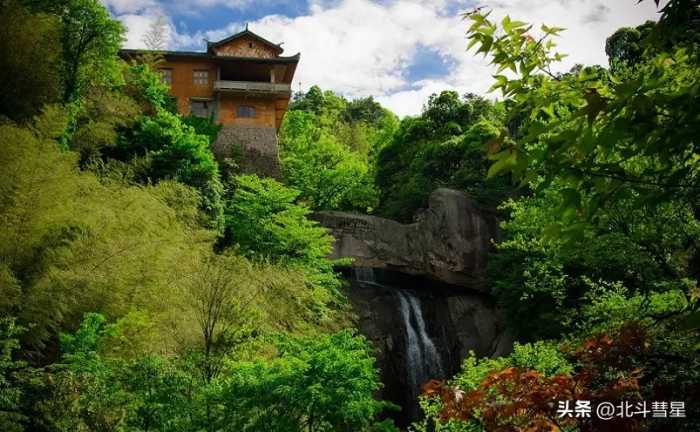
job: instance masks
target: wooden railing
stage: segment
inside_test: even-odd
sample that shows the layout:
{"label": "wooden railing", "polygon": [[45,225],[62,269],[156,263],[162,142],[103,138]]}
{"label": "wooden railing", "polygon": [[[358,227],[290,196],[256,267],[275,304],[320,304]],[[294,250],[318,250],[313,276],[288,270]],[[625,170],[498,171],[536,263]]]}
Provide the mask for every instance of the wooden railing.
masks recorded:
{"label": "wooden railing", "polygon": [[214,82],[214,90],[225,92],[245,92],[256,93],[279,94],[284,94],[288,95],[291,94],[291,85],[283,83],[249,82],[250,81],[236,81],[218,80]]}

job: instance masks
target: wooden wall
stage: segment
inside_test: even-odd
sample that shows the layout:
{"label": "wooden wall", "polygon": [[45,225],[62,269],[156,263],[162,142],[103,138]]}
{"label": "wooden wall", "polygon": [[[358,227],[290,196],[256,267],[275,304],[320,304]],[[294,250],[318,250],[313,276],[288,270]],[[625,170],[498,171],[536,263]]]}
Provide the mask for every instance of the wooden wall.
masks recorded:
{"label": "wooden wall", "polygon": [[[268,97],[264,98],[260,97],[228,94],[224,93],[217,95],[214,91],[214,82],[217,78],[217,66],[207,62],[182,60],[165,62],[159,66],[160,69],[167,68],[172,70],[172,79],[171,94],[177,98],[178,111],[183,115],[188,115],[190,111],[190,97],[211,98],[215,104],[218,97],[219,108],[218,121],[224,125],[238,124],[248,126],[259,126],[279,128],[290,100],[286,98],[275,99]],[[236,114],[238,104],[252,106],[256,109],[256,118],[238,118]],[[194,85],[193,74],[194,70],[209,70],[209,80],[208,85]]]}
{"label": "wooden wall", "polygon": [[[222,94],[219,98],[219,123],[226,125],[257,126],[264,127],[273,127],[277,129],[280,127],[289,102],[289,99],[275,99]],[[239,118],[237,115],[237,107],[240,105],[253,106],[256,112],[256,118]]]}
{"label": "wooden wall", "polygon": [[218,55],[227,56],[252,57],[263,58],[274,58],[279,54],[279,50],[274,50],[273,48],[262,43],[258,40],[249,36],[244,36],[221,46],[214,48],[214,52]]}
{"label": "wooden wall", "polygon": [[[171,94],[177,98],[178,109],[181,114],[185,115],[189,114],[189,109],[190,97],[200,97],[215,98],[213,87],[217,76],[217,67],[209,62],[185,61],[179,61],[177,62],[165,62],[157,67],[161,69],[167,68],[172,70],[172,79]],[[194,85],[193,74],[194,70],[209,70],[209,80],[208,85]]]}

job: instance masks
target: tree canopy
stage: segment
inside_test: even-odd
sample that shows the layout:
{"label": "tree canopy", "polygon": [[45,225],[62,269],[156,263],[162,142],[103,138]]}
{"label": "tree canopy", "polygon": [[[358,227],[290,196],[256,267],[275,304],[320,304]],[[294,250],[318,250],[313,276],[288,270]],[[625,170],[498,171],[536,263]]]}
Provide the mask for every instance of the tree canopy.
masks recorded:
{"label": "tree canopy", "polygon": [[[125,31],[99,0],[0,0],[0,143],[0,431],[126,431],[398,431],[386,415],[397,408],[377,398],[382,387],[371,342],[357,332],[338,269],[350,261],[328,259],[335,239],[314,220],[314,211],[337,210],[374,214],[409,223],[436,187],[461,189],[501,220],[489,257],[489,298],[502,310],[508,333],[517,339],[510,354],[486,359],[469,352],[455,376],[426,383],[420,403],[424,415],[411,426],[414,431],[614,431],[699,430],[700,228],[698,121],[700,70],[700,7],[695,0],[671,0],[660,7],[660,20],[617,30],[607,40],[608,65],[579,65],[564,73],[552,72],[563,54],[556,51],[555,38],[565,29],[544,25],[537,28],[506,16],[497,23],[484,8],[467,14],[469,45],[492,60],[499,100],[447,90],[430,95],[420,115],[399,119],[371,96],[351,99],[317,86],[294,96],[279,132],[282,179],[273,179],[221,169],[210,148],[222,127],[211,119],[180,115],[149,58],[127,63],[117,56]],[[558,401],[602,402],[685,401],[686,418],[601,419],[557,416]],[[429,286],[426,295],[443,296],[446,290]]]}

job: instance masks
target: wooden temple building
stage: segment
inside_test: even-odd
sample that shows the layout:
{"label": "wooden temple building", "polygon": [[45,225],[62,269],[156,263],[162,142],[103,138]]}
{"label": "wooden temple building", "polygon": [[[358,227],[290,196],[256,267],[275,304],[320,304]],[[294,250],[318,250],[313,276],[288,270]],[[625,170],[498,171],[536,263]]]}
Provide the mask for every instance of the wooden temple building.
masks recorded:
{"label": "wooden temple building", "polygon": [[[277,134],[290,100],[291,84],[301,54],[282,56],[282,47],[252,32],[247,29],[217,42],[207,42],[206,52],[181,51],[159,51],[164,60],[158,67],[164,81],[170,85],[171,94],[176,100],[179,112],[184,115],[192,114],[212,118],[224,127],[212,149],[220,160],[237,155],[244,171],[274,176],[279,174]],[[122,49],[120,54],[123,58],[132,59],[144,54],[147,50]]]}

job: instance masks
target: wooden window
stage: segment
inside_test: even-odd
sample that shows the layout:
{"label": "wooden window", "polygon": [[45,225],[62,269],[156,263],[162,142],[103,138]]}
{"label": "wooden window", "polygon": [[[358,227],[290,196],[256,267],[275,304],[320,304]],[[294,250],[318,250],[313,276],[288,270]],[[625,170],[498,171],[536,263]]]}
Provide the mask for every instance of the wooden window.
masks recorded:
{"label": "wooden window", "polygon": [[251,106],[241,105],[237,107],[237,117],[242,118],[255,118],[256,116],[256,112],[255,108]]}
{"label": "wooden window", "polygon": [[202,117],[214,117],[214,101],[206,100],[190,100],[190,114],[195,116]]}
{"label": "wooden window", "polygon": [[172,69],[164,68],[163,69],[159,69],[160,74],[162,82],[163,82],[170,86],[172,85]]}
{"label": "wooden window", "polygon": [[209,80],[208,79],[208,70],[197,70],[193,71],[193,83],[196,85],[208,85]]}

